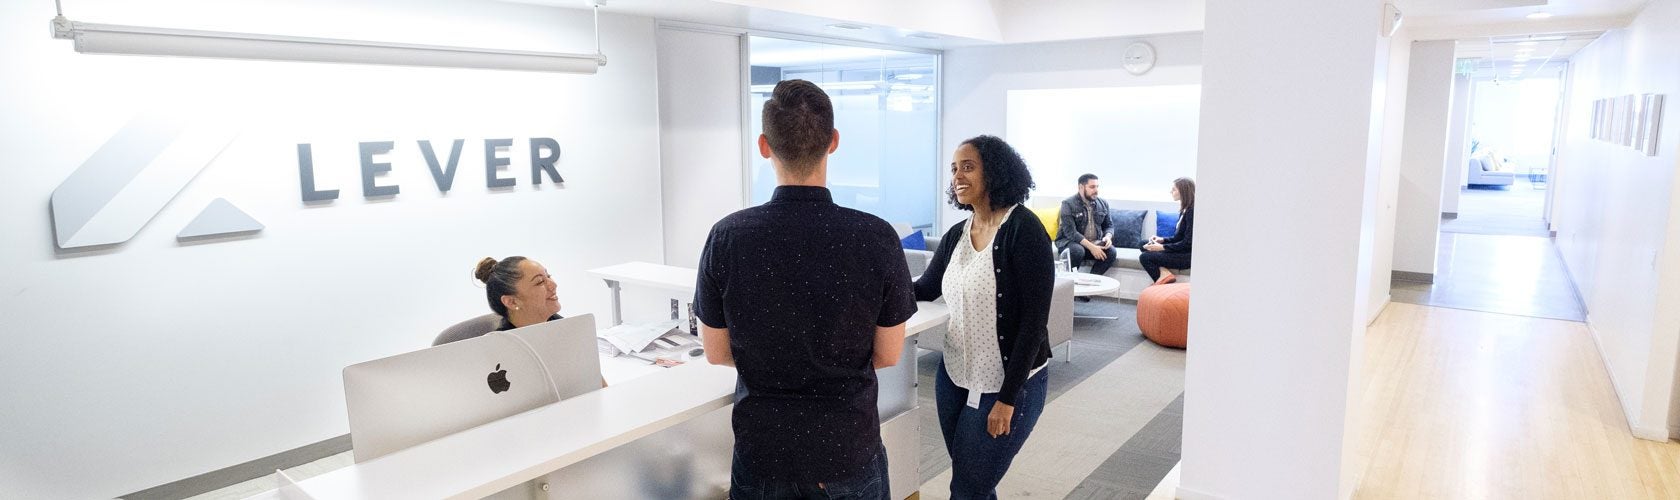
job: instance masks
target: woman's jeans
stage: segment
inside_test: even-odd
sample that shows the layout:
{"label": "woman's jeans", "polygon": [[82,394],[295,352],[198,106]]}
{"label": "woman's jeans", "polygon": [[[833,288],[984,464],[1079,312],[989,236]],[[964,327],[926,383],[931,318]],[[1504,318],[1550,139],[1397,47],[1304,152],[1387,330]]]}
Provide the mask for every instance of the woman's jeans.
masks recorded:
{"label": "woman's jeans", "polygon": [[1033,429],[1046,404],[1048,367],[1027,380],[1022,396],[1016,401],[1009,434],[993,437],[987,433],[988,419],[997,394],[982,394],[978,409],[966,406],[970,392],[955,385],[941,360],[935,386],[938,418],[947,450],[952,459],[951,499],[997,499],[996,488]]}

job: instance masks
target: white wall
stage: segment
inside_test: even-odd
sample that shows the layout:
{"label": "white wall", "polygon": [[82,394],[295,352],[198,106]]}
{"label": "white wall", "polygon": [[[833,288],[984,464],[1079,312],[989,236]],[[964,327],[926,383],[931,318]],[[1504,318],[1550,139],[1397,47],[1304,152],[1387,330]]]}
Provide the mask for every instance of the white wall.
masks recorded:
{"label": "white wall", "polygon": [[1435,271],[1445,170],[1453,77],[1455,41],[1419,41],[1412,45],[1400,180],[1396,232],[1394,242],[1394,270],[1432,275]]}
{"label": "white wall", "polygon": [[[1680,338],[1680,204],[1675,203],[1680,184],[1680,128],[1676,100],[1680,90],[1680,30],[1680,1],[1652,1],[1628,28],[1609,32],[1572,58],[1569,122],[1560,152],[1561,176],[1555,183],[1554,217],[1558,230],[1557,243],[1589,312],[1588,320],[1635,435],[1661,440],[1674,424],[1675,354]],[[1588,138],[1593,100],[1644,92],[1669,95],[1658,155],[1649,157],[1628,148]]]}
{"label": "white wall", "polygon": [[1445,214],[1457,214],[1467,164],[1469,143],[1467,138],[1470,104],[1472,95],[1473,83],[1470,76],[1454,74],[1451,92],[1451,102],[1448,120],[1449,124],[1442,186],[1441,211]]}
{"label": "white wall", "polygon": [[1530,168],[1547,168],[1551,160],[1557,105],[1561,89],[1561,80],[1553,76],[1534,76],[1518,80],[1504,81],[1497,85],[1490,81],[1479,82],[1472,111],[1473,118],[1471,136],[1479,140],[1481,149],[1494,151],[1509,160],[1504,166],[1519,175],[1526,175]]}
{"label": "white wall", "polygon": [[[1196,302],[1189,325],[1197,344],[1187,358],[1181,498],[1346,498],[1353,489],[1350,444],[1356,421],[1350,403],[1357,401],[1373,246],[1370,227],[1375,225],[1386,85],[1390,40],[1378,37],[1382,2],[1337,0],[1259,3],[1246,0],[1207,1],[1200,150]],[[1254,251],[1256,242],[1273,241],[1286,234],[1300,251]]]}
{"label": "white wall", "polygon": [[740,35],[661,28],[658,36],[661,172],[665,264],[694,268],[713,223],[745,206],[742,171],[744,167],[743,94]]}
{"label": "white wall", "polygon": [[831,19],[894,27],[901,30],[926,32],[989,41],[1001,41],[1000,18],[997,13],[1001,0],[926,0],[914,2],[905,2],[894,0],[854,0],[843,2],[767,0],[715,0],[726,3]]}
{"label": "white wall", "polygon": [[[51,2],[4,2],[0,11],[0,149],[7,153],[0,193],[0,336],[7,348],[0,350],[0,498],[90,498],[122,495],[347,433],[340,372],[346,365],[425,347],[440,329],[487,310],[483,292],[470,277],[479,257],[525,254],[545,263],[559,282],[564,314],[607,313],[608,291],[583,270],[629,260],[662,258],[654,21],[604,14],[602,40],[611,63],[595,75],[579,75],[79,54],[47,33]],[[588,12],[495,2],[435,0],[158,1],[85,0],[65,3],[71,17],[82,21],[569,52],[589,51],[594,43]],[[132,240],[111,250],[57,254],[47,207],[51,192],[117,129],[147,110],[199,120],[194,126],[244,126],[242,134]],[[179,245],[173,237],[203,206],[223,196],[268,226],[257,237]],[[396,141],[383,182],[399,184],[403,192],[389,200],[365,200],[360,193],[357,141]],[[436,190],[414,141],[430,139],[444,147],[455,138],[466,139],[454,187],[446,196]],[[524,141],[533,137],[554,137],[563,150],[559,168],[566,185],[531,185]],[[317,181],[341,190],[341,198],[323,207],[301,204],[295,147],[297,143],[313,143]],[[486,189],[482,139],[515,138],[506,175],[519,180],[513,189]],[[213,112],[196,118],[186,110],[201,104]]]}
{"label": "white wall", "polygon": [[[1012,90],[1093,88],[1188,84],[1200,83],[1201,34],[1187,34],[1139,39],[1108,39],[966,48],[947,51],[943,59],[943,84],[940,165],[948,165],[951,154],[963,140],[981,134],[997,135],[1006,139],[1008,92]],[[1146,41],[1156,48],[1157,64],[1151,71],[1139,76],[1133,76],[1120,66],[1120,54],[1134,41]],[[1035,167],[1036,195],[1070,196],[1075,192],[1076,178],[1059,179],[1044,177]],[[967,214],[942,203],[941,230],[966,218]],[[1114,151],[1101,157],[1090,158],[1094,164],[1123,165],[1128,160],[1126,151]],[[941,168],[940,186],[949,185],[948,168]],[[1034,167],[1034,159],[1028,157],[1028,167]]]}
{"label": "white wall", "polygon": [[1011,43],[1021,43],[1166,33],[1185,33],[1202,31],[1205,15],[1205,0],[1186,0],[1167,2],[1152,0],[1001,0],[997,10],[1004,41]]}
{"label": "white wall", "polygon": [[1006,137],[1022,156],[1029,158],[1036,177],[1050,182],[1041,186],[1041,192],[1057,192],[1071,196],[1076,179],[1088,172],[1100,178],[1100,196],[1113,199],[1163,202],[1176,207],[1171,196],[1172,182],[1179,177],[1195,177],[1200,91],[1197,84],[1070,89],[1010,90],[1008,96]]}
{"label": "white wall", "polygon": [[1375,224],[1364,226],[1372,246],[1369,261],[1365,317],[1367,323],[1374,322],[1391,299],[1392,276],[1397,224],[1397,209],[1402,161],[1408,91],[1411,41],[1402,29],[1392,37],[1385,39],[1386,46],[1379,48],[1378,61],[1386,61],[1386,65],[1380,68],[1377,77],[1384,82],[1375,91],[1373,115],[1382,117],[1373,133],[1380,131],[1380,164],[1375,205]]}

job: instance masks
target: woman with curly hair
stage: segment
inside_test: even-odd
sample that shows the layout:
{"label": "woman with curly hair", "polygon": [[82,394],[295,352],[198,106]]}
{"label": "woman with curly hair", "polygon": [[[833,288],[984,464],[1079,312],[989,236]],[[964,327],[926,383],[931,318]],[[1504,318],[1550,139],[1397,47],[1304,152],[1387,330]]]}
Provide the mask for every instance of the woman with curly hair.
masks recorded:
{"label": "woman with curly hair", "polygon": [[914,283],[918,301],[931,301],[943,296],[950,310],[944,354],[936,379],[937,414],[946,447],[952,459],[951,499],[997,498],[996,487],[1035,425],[1046,403],[1047,376],[1045,372],[1050,350],[1046,325],[1055,277],[1051,243],[1044,225],[1023,204],[1034,185],[1026,164],[1010,145],[996,137],[984,135],[965,140],[954,153],[949,201],[959,209],[972,211],[974,216],[949,228],[925,273]]}

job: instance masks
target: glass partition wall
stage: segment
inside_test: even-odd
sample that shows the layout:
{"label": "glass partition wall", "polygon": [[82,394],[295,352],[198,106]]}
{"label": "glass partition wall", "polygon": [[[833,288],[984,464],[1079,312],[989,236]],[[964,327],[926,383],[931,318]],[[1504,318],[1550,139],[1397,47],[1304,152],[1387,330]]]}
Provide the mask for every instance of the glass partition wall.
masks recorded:
{"label": "glass partition wall", "polygon": [[[763,132],[759,113],[777,81],[800,78],[820,85],[830,97],[835,107],[835,128],[840,132],[840,146],[828,162],[828,183],[837,204],[876,215],[889,222],[923,230],[934,228],[939,204],[944,202],[943,188],[937,186],[941,162],[938,147],[938,55],[932,54],[753,36],[749,40],[750,86],[750,142]],[[767,202],[777,183],[770,161],[759,156],[755,145],[749,148],[751,205]]]}

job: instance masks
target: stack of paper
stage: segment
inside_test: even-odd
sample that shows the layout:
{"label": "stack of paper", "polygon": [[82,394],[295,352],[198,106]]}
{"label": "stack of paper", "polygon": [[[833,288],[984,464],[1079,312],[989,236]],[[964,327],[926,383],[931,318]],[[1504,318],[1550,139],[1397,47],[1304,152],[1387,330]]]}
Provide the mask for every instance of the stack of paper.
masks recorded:
{"label": "stack of paper", "polygon": [[637,325],[627,324],[621,324],[598,332],[598,344],[600,352],[615,356],[624,353],[637,353],[649,348],[658,338],[674,331],[679,331],[686,336],[686,331],[678,330],[681,320],[672,320],[658,323]]}

